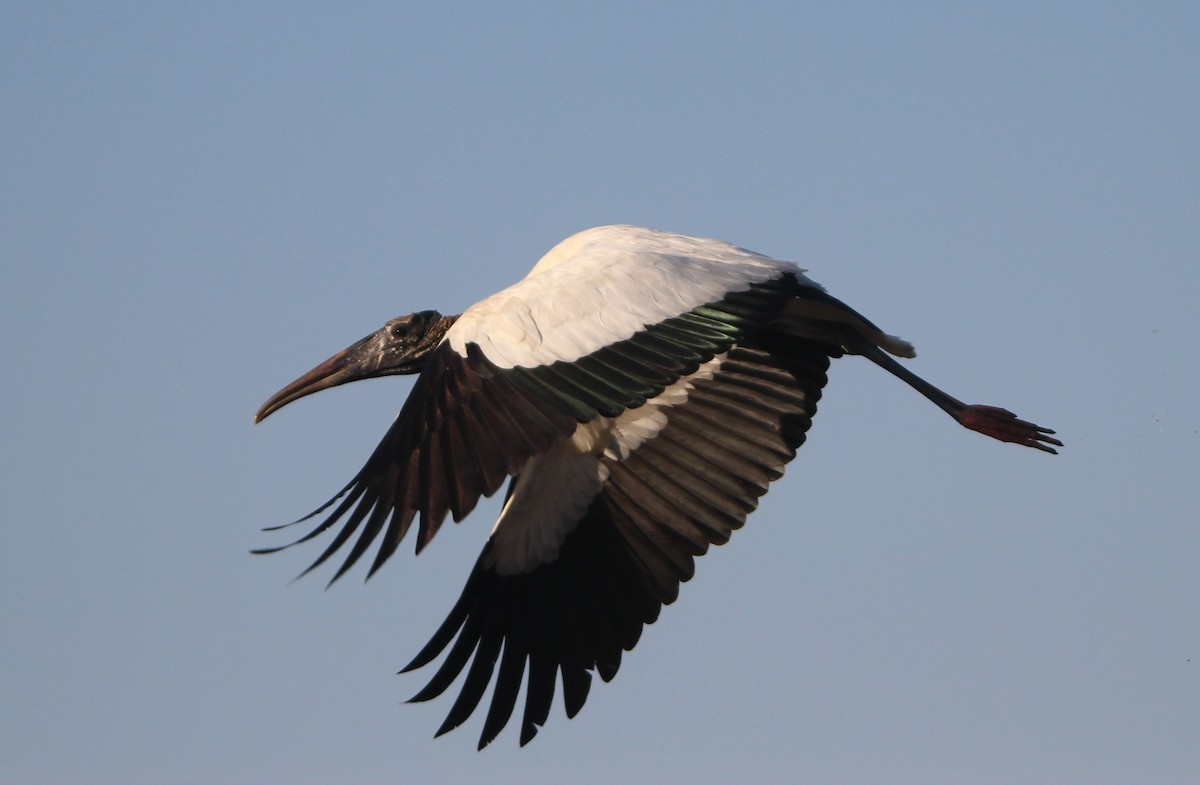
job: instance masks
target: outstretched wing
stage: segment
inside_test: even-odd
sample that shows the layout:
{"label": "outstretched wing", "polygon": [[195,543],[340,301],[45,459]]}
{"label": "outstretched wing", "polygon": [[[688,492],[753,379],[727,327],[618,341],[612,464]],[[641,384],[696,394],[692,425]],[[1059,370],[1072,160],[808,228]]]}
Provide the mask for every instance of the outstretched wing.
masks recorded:
{"label": "outstretched wing", "polygon": [[487,745],[509,721],[524,683],[526,695],[519,742],[528,743],[547,719],[559,676],[567,715],[574,716],[585,702],[593,669],[606,681],[616,674],[623,652],[635,646],[644,625],[655,621],[661,607],[677,598],[679,584],[694,575],[694,558],[727,541],[803,442],[825,382],[830,356],[839,354],[834,346],[772,333],[761,333],[722,357],[715,373],[692,384],[685,405],[668,407],[666,426],[624,458],[605,456],[607,480],[558,548],[557,557],[517,574],[501,574],[495,549],[506,542],[494,535],[485,547],[458,602],[434,637],[405,670],[426,665],[449,647],[448,654],[429,683],[412,700],[424,701],[442,694],[465,669],[466,678],[439,734],[461,725],[478,706],[490,682],[496,682],[479,745]]}

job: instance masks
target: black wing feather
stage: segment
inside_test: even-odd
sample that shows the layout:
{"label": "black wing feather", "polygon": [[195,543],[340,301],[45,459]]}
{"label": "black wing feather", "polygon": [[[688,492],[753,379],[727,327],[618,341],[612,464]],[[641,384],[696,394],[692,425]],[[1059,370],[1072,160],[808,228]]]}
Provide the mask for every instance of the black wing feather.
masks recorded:
{"label": "black wing feather", "polygon": [[[487,544],[450,616],[405,671],[428,663],[449,647],[449,654],[428,685],[413,700],[425,700],[443,692],[456,676],[468,673],[443,729],[460,725],[480,701],[483,678],[492,676],[499,651],[503,650],[495,688],[479,742],[481,747],[491,742],[512,716],[522,680],[525,687],[525,706],[521,719],[520,744],[528,743],[548,718],[557,680],[561,679],[565,712],[574,717],[586,700],[593,670],[607,681],[617,673],[623,651],[632,650],[642,631],[677,594],[679,584],[692,576],[695,556],[729,539],[803,441],[826,379],[828,346],[794,338],[778,341],[766,333],[762,342],[732,348],[713,378],[696,381],[688,399],[705,407],[709,415],[679,415],[690,407],[669,408],[667,426],[623,461],[605,458],[610,474],[602,490],[561,545],[557,558],[518,575],[499,575],[488,565],[493,542]],[[725,400],[735,400],[744,412],[736,425],[741,437],[731,437],[713,418]]]}

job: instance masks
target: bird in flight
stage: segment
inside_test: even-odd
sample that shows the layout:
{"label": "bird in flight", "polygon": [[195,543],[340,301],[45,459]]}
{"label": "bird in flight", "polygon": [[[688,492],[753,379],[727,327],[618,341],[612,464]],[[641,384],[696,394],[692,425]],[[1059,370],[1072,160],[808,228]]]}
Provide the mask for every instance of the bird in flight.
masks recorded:
{"label": "bird in flight", "polygon": [[453,316],[427,310],[399,317],[322,363],[272,396],[255,415],[256,423],[303,396],[352,381],[396,374],[419,375],[401,411],[363,468],[334,498],[298,522],[319,519],[312,531],[276,552],[338,528],[306,573],[345,549],[333,583],[374,547],[368,577],[387,561],[416,520],[415,547],[419,554],[449,515],[456,523],[508,481],[506,502],[456,604],[445,621],[404,671],[422,667],[447,652],[429,683],[410,700],[423,702],[444,693],[465,670],[465,678],[438,736],[466,722],[494,683],[479,743],[481,750],[506,726],[525,687],[519,743],[526,745],[546,722],[559,682],[567,715],[572,718],[586,701],[593,671],[610,681],[642,632],[694,574],[694,558],[730,538],[805,440],[832,358],[860,355],[907,383],[962,425],[993,438],[1055,454],[1053,433],[998,407],[965,404],[912,373],[892,357],[915,357],[912,345],[883,331],[807,277],[799,267],[722,242],[629,226],[605,226],[579,232],[553,248],[517,283]]}

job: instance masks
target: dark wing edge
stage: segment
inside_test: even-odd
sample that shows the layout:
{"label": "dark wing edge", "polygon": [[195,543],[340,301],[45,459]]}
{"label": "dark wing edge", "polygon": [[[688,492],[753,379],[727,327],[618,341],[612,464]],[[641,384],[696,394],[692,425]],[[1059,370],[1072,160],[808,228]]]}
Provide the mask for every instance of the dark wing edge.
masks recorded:
{"label": "dark wing edge", "polygon": [[295,523],[311,520],[337,505],[311,532],[284,546],[255,551],[261,553],[277,551],[315,538],[345,518],[336,536],[301,576],[320,566],[362,529],[331,583],[348,571],[382,532],[382,538],[368,578],[391,556],[419,513],[417,551],[429,542],[449,513],[458,521],[472,509],[482,495],[491,495],[533,455],[542,451],[576,428],[576,416],[532,401],[476,350],[464,358],[444,343],[431,356],[395,421],[360,471],[334,498]]}
{"label": "dark wing edge", "polygon": [[574,717],[586,700],[593,670],[606,682],[615,676],[623,653],[636,645],[644,625],[654,622],[662,606],[676,600],[680,583],[693,577],[695,557],[728,540],[804,441],[826,380],[831,347],[771,332],[757,334],[751,345],[732,348],[714,378],[696,382],[686,405],[669,410],[667,426],[621,463],[606,459],[611,474],[603,489],[562,544],[558,558],[521,575],[501,576],[488,567],[489,540],[448,618],[403,673],[428,664],[445,651],[447,655],[426,686],[410,700],[427,701],[443,693],[466,671],[460,691],[437,735],[463,724],[479,705],[490,682],[495,682],[479,742],[481,750],[509,723],[524,682],[525,698],[519,744],[526,745],[547,721],[559,677],[567,716]]}

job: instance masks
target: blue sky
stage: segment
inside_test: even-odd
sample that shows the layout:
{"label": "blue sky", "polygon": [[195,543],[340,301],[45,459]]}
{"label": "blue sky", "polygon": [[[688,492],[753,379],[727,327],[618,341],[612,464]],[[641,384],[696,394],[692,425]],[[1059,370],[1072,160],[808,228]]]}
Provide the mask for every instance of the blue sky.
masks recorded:
{"label": "blue sky", "polygon": [[[1005,783],[1195,782],[1200,775],[1200,483],[1196,293],[1200,288],[1200,11],[1192,4],[598,4],[5,4],[0,11],[0,317],[3,351],[0,562],[0,781],[16,783],[624,782]],[[496,515],[493,500],[415,559],[402,553],[364,587],[358,571],[327,592],[324,573],[290,584],[315,550],[252,558],[248,550],[282,541],[259,528],[292,520],[326,499],[358,469],[399,408],[411,381],[384,379],[313,396],[253,428],[252,412],[282,384],[395,315],[429,307],[453,313],[520,277],[557,240],[584,227],[619,221],[708,236],[798,261],[833,292],[920,350],[911,367],[962,399],[1001,405],[1058,430],[1068,446],[1055,458],[967,434],[903,385],[859,359],[837,361],[808,443],[743,531],[699,561],[697,575],[574,721],[560,714],[522,751],[511,727],[482,755],[473,751],[481,717],[443,739],[431,739],[451,701],[405,706],[425,674],[395,676],[448,612]]]}

